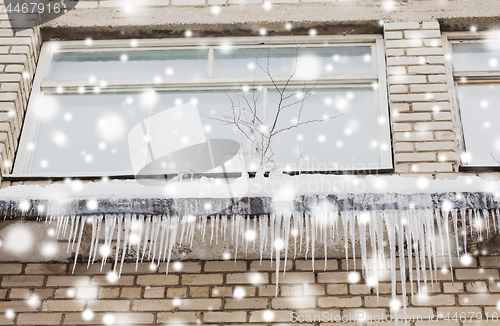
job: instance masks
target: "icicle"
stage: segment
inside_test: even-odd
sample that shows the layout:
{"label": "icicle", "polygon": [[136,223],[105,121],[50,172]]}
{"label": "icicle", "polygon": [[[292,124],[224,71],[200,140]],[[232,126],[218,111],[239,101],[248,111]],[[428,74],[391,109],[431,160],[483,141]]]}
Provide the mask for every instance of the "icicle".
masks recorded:
{"label": "icicle", "polygon": [[81,219],[80,227],[80,231],[78,237],[78,241],[76,250],[75,255],[75,259],[73,269],[73,273],[74,273],[77,262],[80,246],[84,228],[86,219],[86,216],[82,216]]}
{"label": "icicle", "polygon": [[466,211],[465,209],[461,209],[460,211],[462,227],[463,241],[463,243],[464,253],[467,254],[467,242],[466,217]]}
{"label": "icicle", "polygon": [[459,247],[458,227],[458,210],[454,209],[451,212],[452,216],[452,220],[454,232],[455,239],[456,245],[457,256],[460,256]]}
{"label": "icicle", "polygon": [[[144,238],[142,255],[141,258],[141,262],[143,262],[143,261],[148,244],[150,231],[151,225],[151,217],[149,214],[146,218],[145,234]],[[149,247],[151,247],[150,245]]]}
{"label": "icicle", "polygon": [[130,214],[126,214],[125,218],[124,219],[125,224],[124,222],[125,229],[123,245],[122,257],[120,265],[120,269],[118,275],[119,276],[121,275],[125,258],[125,257],[127,253],[127,247],[129,236],[130,230],[130,226],[131,218]]}
{"label": "icicle", "polygon": [[118,262],[119,252],[120,244],[122,229],[122,224],[123,216],[120,215],[116,217],[118,221],[117,232],[117,242],[116,249],[114,266],[113,270],[116,274],[116,270]]}

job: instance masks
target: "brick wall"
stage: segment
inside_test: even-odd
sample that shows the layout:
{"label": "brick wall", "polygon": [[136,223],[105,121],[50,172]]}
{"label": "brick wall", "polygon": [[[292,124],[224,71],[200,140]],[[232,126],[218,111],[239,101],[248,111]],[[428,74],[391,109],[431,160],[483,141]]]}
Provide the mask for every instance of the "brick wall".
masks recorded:
{"label": "brick wall", "polygon": [[455,139],[445,70],[445,60],[438,21],[420,23],[416,22],[385,23],[384,28],[384,35],[386,47],[392,128],[393,132],[393,147],[395,155],[396,173],[434,173],[458,171]]}
{"label": "brick wall", "polygon": [[[157,270],[152,270],[149,263],[140,264],[136,273],[134,263],[125,263],[122,277],[114,283],[108,282],[105,276],[112,266],[106,265],[103,272],[99,272],[100,264],[96,264],[87,269],[86,264],[78,265],[75,273],[71,274],[72,264],[0,264],[0,325],[54,325],[103,324],[103,318],[114,318],[115,324],[145,324],[149,325],[172,324],[246,324],[291,323],[291,312],[303,316],[326,313],[338,319],[362,312],[375,316],[395,315],[395,311],[390,311],[390,275],[386,275],[379,284],[379,299],[373,288],[366,285],[363,277],[359,283],[352,284],[347,281],[346,261],[331,259],[324,271],[324,261],[317,261],[313,273],[310,260],[288,261],[286,276],[280,275],[278,292],[276,297],[275,268],[267,261],[230,261],[184,262],[171,264],[171,272],[165,276],[165,263]],[[497,325],[490,320],[493,313],[500,313],[496,306],[500,298],[500,257],[481,257],[476,259],[466,268],[458,266],[454,271],[454,283],[450,273],[438,271],[436,284],[426,286],[427,296],[407,296],[407,315],[421,315],[425,320],[411,324],[417,326],[429,325],[428,316],[438,315],[442,323],[447,314],[466,313],[468,321],[461,325]],[[490,323],[469,323],[471,313],[489,315]],[[87,309],[93,311],[93,320],[86,321],[81,313]],[[455,321],[450,321],[450,325],[460,325]]]}

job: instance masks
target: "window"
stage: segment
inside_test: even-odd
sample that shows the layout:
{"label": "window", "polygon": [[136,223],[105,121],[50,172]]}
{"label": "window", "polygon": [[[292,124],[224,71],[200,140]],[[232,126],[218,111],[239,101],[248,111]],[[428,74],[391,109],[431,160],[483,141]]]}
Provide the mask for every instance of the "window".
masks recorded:
{"label": "window", "polygon": [[[173,150],[198,144],[201,140],[228,139],[238,144],[237,155],[227,161],[225,167],[230,171],[243,163],[249,171],[256,171],[257,165],[252,143],[237,126],[225,123],[236,102],[251,105],[262,115],[266,128],[274,121],[281,101],[277,128],[286,129],[297,124],[298,118],[305,123],[278,134],[272,144],[274,164],[286,171],[342,171],[391,169],[392,165],[383,47],[381,37],[376,36],[330,37],[228,38],[74,42],[47,42],[43,45],[14,170],[16,175],[54,176],[69,176],[130,175],[145,167],[152,173],[177,173],[180,167],[162,162],[162,166],[150,164],[154,159],[150,148],[166,146]],[[171,116],[173,107],[187,114],[198,113],[191,116],[192,128]],[[161,116],[165,124],[151,120]],[[181,136],[184,131],[190,133],[190,137]],[[147,140],[136,142],[139,137]]]}
{"label": "window", "polygon": [[461,33],[448,34],[449,43],[448,54],[453,56],[448,65],[449,84],[453,86],[453,102],[456,109],[456,121],[460,123],[462,128],[458,130],[461,153],[461,167],[492,167],[499,166],[500,156],[500,129],[495,126],[500,119],[499,93],[500,89],[500,41],[494,39],[484,38],[478,39],[479,32],[474,36]]}

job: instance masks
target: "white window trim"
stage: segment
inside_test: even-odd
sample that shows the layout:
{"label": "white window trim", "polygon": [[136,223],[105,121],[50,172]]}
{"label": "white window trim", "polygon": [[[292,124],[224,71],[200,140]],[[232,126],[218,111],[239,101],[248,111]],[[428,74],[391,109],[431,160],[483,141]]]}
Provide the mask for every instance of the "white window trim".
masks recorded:
{"label": "white window trim", "polygon": [[[38,131],[38,121],[35,111],[35,104],[44,94],[57,93],[58,87],[63,87],[65,94],[77,94],[79,86],[94,87],[87,81],[48,81],[53,54],[57,52],[74,51],[113,51],[121,49],[129,51],[138,50],[148,50],[205,48],[209,49],[209,61],[208,76],[195,85],[189,79],[177,78],[155,83],[151,80],[106,80],[107,86],[101,89],[101,93],[111,93],[152,89],[160,91],[173,90],[201,90],[221,88],[228,89],[241,88],[234,86],[246,83],[265,86],[273,86],[268,77],[257,78],[251,77],[239,78],[210,78],[213,67],[213,49],[226,42],[236,47],[250,47],[287,46],[294,45],[319,47],[330,46],[371,46],[374,70],[374,74],[364,75],[334,75],[320,78],[319,86],[327,88],[358,88],[376,85],[375,98],[379,144],[386,144],[390,147],[384,151],[379,147],[379,167],[370,171],[393,170],[393,165],[386,74],[386,65],[383,39],[381,35],[358,35],[336,36],[293,36],[265,38],[259,37],[155,39],[134,40],[135,45],[129,40],[93,41],[90,45],[83,41],[50,41],[43,44],[40,55],[18,149],[12,174],[4,177],[17,178],[51,178],[74,177],[133,176],[134,172],[118,173],[100,173],[96,172],[73,175],[62,173],[32,174],[28,173],[32,158],[32,154],[27,145],[35,143]],[[337,171],[314,171],[319,172],[356,172],[358,169],[344,169]],[[304,86],[304,80],[292,80],[290,85]],[[278,83],[284,82],[287,78],[272,77]],[[311,84],[318,80],[314,79]]]}
{"label": "white window trim", "polygon": [[500,81],[500,70],[496,71],[482,71],[454,72],[453,59],[452,43],[478,43],[487,42],[489,38],[495,41],[499,41],[498,33],[486,32],[449,32],[442,34],[442,40],[445,58],[445,65],[448,91],[450,95],[450,100],[451,110],[454,127],[455,141],[457,145],[458,164],[461,170],[481,170],[498,169],[498,166],[486,165],[469,165],[462,159],[462,154],[466,152],[465,142],[465,138],[458,99],[457,86],[458,80],[463,77],[471,81]]}

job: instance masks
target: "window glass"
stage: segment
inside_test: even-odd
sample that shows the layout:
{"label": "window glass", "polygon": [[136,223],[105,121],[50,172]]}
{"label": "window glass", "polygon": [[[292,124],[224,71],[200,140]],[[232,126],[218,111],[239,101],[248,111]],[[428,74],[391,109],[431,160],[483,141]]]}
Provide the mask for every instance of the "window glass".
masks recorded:
{"label": "window glass", "polygon": [[321,48],[293,47],[246,49],[234,49],[228,48],[216,49],[214,53],[214,77],[267,76],[266,72],[268,68],[272,77],[282,76],[287,77],[293,75],[297,78],[314,78],[320,76],[348,74],[373,74],[373,63],[371,55],[371,47],[349,47],[327,47]]}
{"label": "window glass", "polygon": [[[310,96],[302,101],[305,93],[290,90],[293,96],[284,102],[277,125],[275,130],[281,130],[297,123],[310,122],[280,134],[274,148],[275,155],[274,160],[286,170],[316,170],[374,169],[379,167],[379,151],[376,110],[374,100],[374,91],[370,88],[364,89],[315,89],[311,91]],[[269,96],[269,118],[276,116],[280,95],[276,92],[271,92]],[[268,125],[272,126],[273,121],[269,120]]]}
{"label": "window glass", "polygon": [[[250,165],[252,158],[251,143],[247,137],[241,132],[235,124],[229,124],[225,121],[232,118],[232,108],[247,104],[242,92],[237,90],[218,91],[171,92],[158,93],[157,112],[160,112],[171,109],[185,103],[195,103],[198,111],[198,116],[189,117],[189,119],[194,121],[193,126],[197,125],[196,119],[199,118],[201,122],[201,127],[207,140],[220,139],[228,139],[233,140],[240,144],[241,148],[241,153],[236,156],[229,153],[226,165],[227,171],[241,171],[241,164],[244,163],[249,169],[253,170]],[[262,113],[262,96],[259,91],[250,91],[246,94],[246,98]],[[194,134],[197,130],[189,130]],[[151,137],[155,138],[154,133]],[[255,95],[255,101],[252,100]]]}
{"label": "window glass", "polygon": [[468,165],[487,165],[494,166],[499,165],[500,157],[500,129],[496,126],[500,118],[500,105],[498,99],[498,94],[500,90],[498,84],[491,84],[489,85],[459,85],[457,89],[461,115],[467,155],[465,160]]}
{"label": "window glass", "polygon": [[103,51],[81,52],[64,52],[54,54],[49,80],[82,80],[139,79],[198,78],[207,77],[208,65],[208,50],[193,49],[188,51],[178,50],[160,51],[156,50],[144,51]]}
{"label": "window glass", "polygon": [[483,71],[500,70],[500,42],[482,42],[478,43],[452,43],[453,53],[453,63],[455,71]]}
{"label": "window glass", "polygon": [[147,117],[151,108],[141,98],[142,94],[50,95],[45,94],[38,111],[39,119],[38,135],[34,147],[34,151],[30,168],[30,173],[57,173],[128,172],[132,171],[131,160],[128,147],[127,136],[130,128]]}

